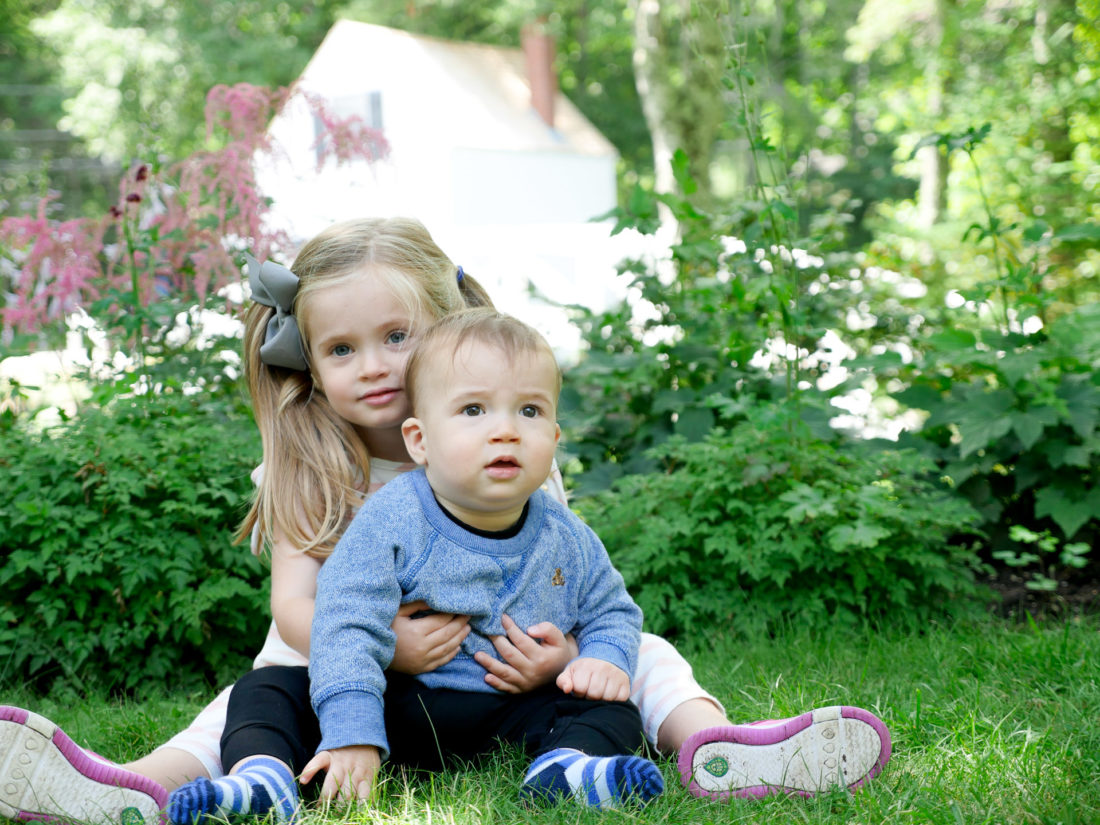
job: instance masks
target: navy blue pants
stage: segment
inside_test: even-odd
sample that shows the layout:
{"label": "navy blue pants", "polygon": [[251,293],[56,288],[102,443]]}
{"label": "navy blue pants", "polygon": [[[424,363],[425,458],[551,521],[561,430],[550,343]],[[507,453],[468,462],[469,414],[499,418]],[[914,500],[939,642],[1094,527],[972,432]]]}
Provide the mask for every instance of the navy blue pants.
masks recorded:
{"label": "navy blue pants", "polygon": [[[643,745],[642,723],[637,708],[630,702],[591,701],[564,694],[553,684],[520,695],[427,688],[412,677],[387,672],[388,683],[385,698],[385,720],[393,764],[436,771],[453,762],[471,760],[497,748],[499,742],[517,745],[533,756],[561,747],[574,748],[590,755],[603,756],[633,753]],[[261,754],[279,758],[298,774],[320,745],[320,728],[309,701],[309,683],[307,667],[270,666],[254,669],[236,683],[230,695],[226,723],[221,742],[223,764],[227,770],[243,758]]]}

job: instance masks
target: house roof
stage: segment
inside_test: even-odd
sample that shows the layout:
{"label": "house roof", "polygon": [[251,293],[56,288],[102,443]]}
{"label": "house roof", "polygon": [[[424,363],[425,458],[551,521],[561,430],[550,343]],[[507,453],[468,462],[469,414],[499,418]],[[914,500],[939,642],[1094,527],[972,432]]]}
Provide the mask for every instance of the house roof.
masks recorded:
{"label": "house roof", "polygon": [[[387,107],[432,107],[428,114],[435,129],[449,130],[448,143],[482,149],[564,152],[593,156],[618,156],[614,147],[560,91],[555,96],[553,128],[549,127],[533,109],[524,55],[520,49],[450,41],[354,21],[340,20],[332,27],[299,79],[302,86],[332,99],[380,91],[387,97]],[[389,133],[389,123],[382,130]]]}

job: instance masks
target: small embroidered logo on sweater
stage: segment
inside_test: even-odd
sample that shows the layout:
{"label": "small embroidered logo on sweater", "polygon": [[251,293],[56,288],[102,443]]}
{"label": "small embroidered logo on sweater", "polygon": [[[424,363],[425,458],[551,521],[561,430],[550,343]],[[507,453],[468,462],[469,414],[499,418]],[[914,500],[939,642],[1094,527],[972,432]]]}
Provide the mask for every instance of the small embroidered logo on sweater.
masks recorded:
{"label": "small embroidered logo on sweater", "polygon": [[550,583],[554,586],[562,586],[565,584],[565,580],[562,574],[561,567],[556,568],[553,576]]}

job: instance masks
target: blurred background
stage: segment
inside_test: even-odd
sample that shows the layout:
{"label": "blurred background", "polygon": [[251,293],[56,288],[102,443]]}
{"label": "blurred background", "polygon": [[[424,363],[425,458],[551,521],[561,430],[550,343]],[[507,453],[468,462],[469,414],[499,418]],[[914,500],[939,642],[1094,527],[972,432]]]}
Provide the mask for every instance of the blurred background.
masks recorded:
{"label": "blurred background", "polygon": [[[934,302],[976,280],[968,272],[974,252],[958,240],[982,209],[974,169],[947,144],[917,146],[930,135],[956,135],[993,123],[982,146],[985,193],[994,196],[1001,224],[1038,219],[1055,226],[1095,219],[1100,187],[1096,0],[919,1],[827,0],[816,2],[685,0],[469,0],[321,0],[311,3],[4,0],[0,23],[0,205],[5,215],[33,213],[39,198],[53,191],[50,213],[58,217],[99,216],[117,197],[119,177],[135,162],[166,164],[210,147],[203,103],[218,84],[297,88],[324,97],[334,115],[360,118],[384,138],[389,154],[371,163],[316,165],[322,125],[301,106],[284,111],[270,126],[286,151],[260,175],[263,193],[273,199],[270,217],[296,244],[332,220],[363,214],[412,214],[422,218],[448,252],[495,287],[502,305],[540,323],[564,352],[576,349],[576,335],[525,298],[528,280],[555,299],[603,308],[617,291],[613,265],[638,247],[626,238],[607,243],[613,222],[589,223],[627,199],[638,183],[662,193],[677,190],[671,157],[682,149],[693,184],[692,203],[704,209],[744,197],[755,183],[787,179],[800,186],[799,221],[829,223],[845,249],[873,251],[894,269],[914,271]],[[1046,288],[1096,283],[1096,251],[1051,270]],[[763,167],[752,157],[762,146],[775,150]]]}

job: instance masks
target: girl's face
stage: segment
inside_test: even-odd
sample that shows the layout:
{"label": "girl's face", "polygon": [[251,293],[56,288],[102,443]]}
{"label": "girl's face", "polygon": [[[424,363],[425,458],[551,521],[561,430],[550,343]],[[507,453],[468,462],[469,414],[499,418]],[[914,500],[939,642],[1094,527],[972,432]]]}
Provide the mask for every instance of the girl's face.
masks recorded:
{"label": "girl's face", "polygon": [[410,412],[404,385],[405,365],[411,350],[413,329],[423,329],[428,319],[414,317],[381,279],[369,275],[318,290],[311,295],[302,320],[310,332],[310,357],[315,382],[324,393],[335,411],[355,427],[373,456],[393,460],[408,460],[399,428]]}

